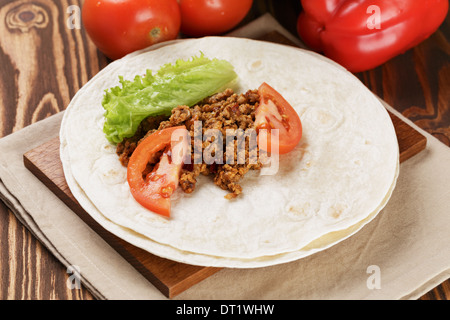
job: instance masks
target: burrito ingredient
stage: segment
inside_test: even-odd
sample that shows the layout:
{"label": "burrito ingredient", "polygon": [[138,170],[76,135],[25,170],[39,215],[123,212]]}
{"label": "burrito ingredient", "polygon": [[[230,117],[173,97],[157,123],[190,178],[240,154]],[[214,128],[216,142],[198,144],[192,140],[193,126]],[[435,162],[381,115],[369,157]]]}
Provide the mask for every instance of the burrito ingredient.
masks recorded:
{"label": "burrito ingredient", "polygon": [[[137,149],[143,142],[152,137],[156,137],[154,133],[169,128],[185,126],[191,137],[192,148],[189,163],[185,163],[180,172],[179,185],[185,193],[192,193],[195,189],[198,175],[213,176],[214,183],[222,189],[230,192],[225,197],[230,200],[242,193],[242,188],[239,182],[249,170],[259,170],[262,166],[256,146],[251,147],[250,138],[238,135],[253,130],[256,144],[256,132],[254,128],[255,111],[259,102],[259,95],[257,90],[249,90],[245,93],[237,94],[231,88],[224,91],[208,97],[192,108],[185,106],[179,106],[173,109],[170,117],[156,126],[154,117],[149,117],[144,120],[137,131],[135,136],[126,139],[117,145],[117,153],[123,166],[128,166],[128,171],[136,169],[129,164]],[[214,143],[209,139],[204,139],[210,129],[218,130],[223,138],[221,145],[223,153],[219,159],[217,155],[216,161],[207,163],[204,158],[204,151]],[[224,138],[231,133],[237,137],[228,141]]]}
{"label": "burrito ingredient", "polygon": [[[284,154],[290,152],[297,146],[301,139],[302,135],[302,126],[301,121],[297,113],[287,101],[283,97],[280,93],[266,83],[263,83],[258,90],[260,101],[256,111],[255,127],[258,132],[258,142],[260,148],[268,152],[274,152],[278,151],[279,154]],[[259,132],[262,129],[266,129],[265,135]],[[270,139],[276,135],[279,139]]]}
{"label": "burrito ingredient", "polygon": [[[86,85],[71,102],[62,122],[60,148],[65,177],[74,196],[97,222],[132,244],[161,257],[190,264],[220,267],[252,268],[284,263],[308,256],[331,246],[355,233],[372,220],[386,204],[395,186],[398,173],[398,143],[390,117],[380,101],[356,78],[341,68],[305,51],[266,42],[224,37],[183,40],[112,64]],[[213,176],[199,176],[193,194],[185,194],[179,185],[171,199],[171,220],[155,214],[138,203],[131,194],[127,182],[127,169],[119,162],[113,145],[108,143],[98,119],[103,120],[104,110],[100,104],[103,94],[99,89],[117,79],[117,70],[127,70],[126,78],[142,73],[146,69],[158,70],[164,59],[182,53],[185,58],[200,53],[229,61],[239,73],[239,90],[256,89],[265,80],[282,94],[302,116],[301,120],[310,122],[304,127],[303,142],[287,155],[280,155],[278,173],[259,177],[259,171],[249,171],[239,182],[244,192],[231,202],[224,198],[227,193],[212,183]],[[187,119],[194,108],[180,108],[174,118]],[[247,70],[256,61],[261,61],[262,68]],[[213,107],[205,116],[216,117]],[[278,63],[274,63],[274,57],[282,57]],[[308,89],[299,92],[300,87]]]}
{"label": "burrito ingredient", "polygon": [[180,10],[176,0],[123,0],[119,1],[115,0],[85,0],[82,9],[82,17],[84,26],[89,36],[100,50],[111,59],[118,59],[131,52],[142,49],[159,42],[176,39],[179,32],[181,23],[180,18]]}
{"label": "burrito ingredient", "polygon": [[213,1],[205,0],[179,0],[181,15],[181,32],[187,35],[196,37],[210,35],[218,35],[230,30],[240,23],[245,17],[252,6],[253,0],[217,0]]}
{"label": "burrito ingredient", "polygon": [[[179,129],[185,129],[184,125],[165,129],[155,132],[142,141],[135,149],[129,160],[127,171],[127,179],[131,193],[138,203],[150,210],[164,216],[170,217],[170,197],[175,191],[178,186],[179,177],[183,162],[178,160],[182,158],[174,159],[172,139],[173,133]],[[183,151],[188,149],[179,149]]]}
{"label": "burrito ingredient", "polygon": [[120,143],[124,138],[133,136],[141,122],[149,116],[170,115],[172,109],[179,105],[192,106],[206,97],[218,92],[230,85],[238,77],[230,63],[224,60],[209,59],[202,54],[187,61],[180,59],[173,64],[167,64],[161,67],[157,73],[153,74],[151,70],[147,70],[145,76],[136,76],[133,81],[125,80],[120,76],[121,87],[119,86],[106,90],[102,104],[105,111],[105,120],[103,131],[110,142],[114,144]]}
{"label": "burrito ingredient", "polygon": [[[256,90],[249,90],[245,93],[237,94],[232,89],[228,89],[207,99],[190,110],[186,118],[180,118],[188,129],[192,137],[204,136],[201,148],[194,145],[191,156],[191,164],[183,167],[180,178],[180,186],[185,193],[192,193],[195,189],[198,175],[212,176],[215,185],[229,192],[224,198],[231,199],[236,198],[243,190],[239,182],[250,170],[259,170],[262,166],[257,153],[256,136],[254,129],[254,117],[259,98]],[[223,153],[220,159],[215,155],[216,161],[208,164],[205,158],[201,163],[196,159],[195,148],[199,148],[204,155],[208,148],[214,145],[214,141],[205,138],[210,130],[218,130],[222,139],[220,148]],[[255,134],[253,147],[250,141],[251,135],[246,138],[238,135],[248,133],[253,130]],[[167,125],[179,125],[172,116]],[[201,121],[202,125],[200,133],[194,121]],[[226,137],[234,137],[228,141]]]}
{"label": "burrito ingredient", "polygon": [[321,52],[342,65],[352,72],[359,72],[374,68],[394,57],[419,44],[437,30],[446,17],[449,5],[449,0],[412,1],[408,0],[358,0],[302,0],[303,11],[299,16],[297,24],[297,31],[306,44],[314,50]]}

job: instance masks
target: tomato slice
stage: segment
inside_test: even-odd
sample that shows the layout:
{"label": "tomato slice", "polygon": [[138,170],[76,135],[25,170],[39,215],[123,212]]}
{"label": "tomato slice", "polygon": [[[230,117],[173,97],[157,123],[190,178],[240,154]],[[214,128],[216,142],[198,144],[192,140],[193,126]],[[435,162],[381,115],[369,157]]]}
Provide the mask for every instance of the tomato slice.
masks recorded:
{"label": "tomato slice", "polygon": [[[127,168],[127,179],[131,193],[138,203],[151,211],[166,217],[170,217],[170,211],[171,207],[170,198],[175,191],[178,185],[179,177],[183,163],[182,159],[183,155],[175,161],[172,152],[174,148],[174,142],[172,136],[177,129],[184,129],[187,135],[186,127],[182,126],[165,129],[155,132],[140,143],[134,151],[129,161]],[[144,176],[143,174],[146,169],[148,162],[156,155],[154,154],[164,150],[158,164],[156,164],[152,171]],[[189,139],[183,139],[181,143],[188,143]],[[182,148],[183,152],[189,150],[186,148]]]}
{"label": "tomato slice", "polygon": [[[284,154],[293,150],[298,144],[302,136],[302,126],[301,121],[297,113],[288,102],[284,99],[280,93],[264,82],[258,89],[260,97],[259,105],[256,110],[255,121],[255,127],[258,133],[258,141],[259,147],[267,152],[276,152],[279,154]],[[259,134],[261,129],[266,129],[268,134]],[[271,130],[277,128],[279,132]],[[272,138],[278,137],[277,140]]]}

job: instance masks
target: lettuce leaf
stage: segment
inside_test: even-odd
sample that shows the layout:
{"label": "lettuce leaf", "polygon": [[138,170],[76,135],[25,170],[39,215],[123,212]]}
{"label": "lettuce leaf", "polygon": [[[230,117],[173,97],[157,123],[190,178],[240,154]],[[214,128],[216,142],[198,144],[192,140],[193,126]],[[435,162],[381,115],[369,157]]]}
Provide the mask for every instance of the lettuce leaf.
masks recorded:
{"label": "lettuce leaf", "polygon": [[224,89],[236,80],[237,76],[232,65],[225,60],[209,59],[202,54],[187,60],[178,60],[173,64],[167,64],[163,66],[154,74],[151,70],[147,70],[145,76],[137,76],[131,81],[118,77],[121,85],[106,90],[102,103],[105,113],[105,121],[103,130],[108,140],[114,144],[121,142],[124,138],[133,136],[142,120],[149,116],[170,115],[172,109],[180,105],[192,106],[209,96],[214,94]]}

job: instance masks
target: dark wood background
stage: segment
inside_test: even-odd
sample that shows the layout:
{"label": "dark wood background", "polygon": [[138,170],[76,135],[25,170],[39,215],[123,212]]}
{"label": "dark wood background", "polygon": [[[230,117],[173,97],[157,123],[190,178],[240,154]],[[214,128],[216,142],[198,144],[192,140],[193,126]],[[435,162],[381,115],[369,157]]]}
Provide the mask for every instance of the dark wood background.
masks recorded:
{"label": "dark wood background", "polygon": [[[83,0],[0,0],[0,137],[5,136],[26,126],[65,109],[70,100],[82,86],[109,62],[92,44],[83,29],[69,29],[66,24],[70,14],[66,11],[71,4],[81,7]],[[419,126],[450,147],[450,14],[446,20],[431,37],[416,47],[375,69],[357,75],[370,89]],[[68,289],[66,282],[69,277],[64,266],[24,228],[7,207],[0,201],[0,299],[21,299],[25,300],[46,299],[90,300],[95,298],[85,289]],[[296,18],[301,9],[300,0],[284,1],[255,0],[253,8],[243,23],[248,22],[269,11],[285,27],[295,35]],[[422,296],[422,300],[450,300],[450,279]]]}

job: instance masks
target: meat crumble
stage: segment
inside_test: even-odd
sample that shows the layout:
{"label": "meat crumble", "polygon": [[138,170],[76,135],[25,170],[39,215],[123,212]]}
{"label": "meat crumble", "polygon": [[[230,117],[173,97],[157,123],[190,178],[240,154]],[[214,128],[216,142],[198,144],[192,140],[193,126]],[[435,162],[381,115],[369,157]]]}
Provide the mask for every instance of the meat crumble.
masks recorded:
{"label": "meat crumble", "polygon": [[[255,111],[259,102],[259,95],[257,90],[250,90],[245,93],[237,94],[231,88],[216,94],[205,99],[193,107],[179,106],[173,109],[169,117],[148,117],[140,125],[135,135],[131,138],[127,138],[117,145],[117,153],[123,166],[127,166],[129,159],[139,142],[156,131],[171,127],[184,125],[189,132],[191,139],[191,163],[183,165],[179,180],[179,185],[185,193],[192,193],[196,188],[197,178],[200,174],[213,177],[214,183],[222,189],[229,191],[225,198],[232,199],[242,193],[242,188],[239,183],[243,176],[251,170],[260,170],[262,166],[259,157],[257,147],[251,149],[250,136],[246,135],[244,140],[236,139],[228,140],[224,138],[231,133],[238,135],[254,129]],[[214,129],[222,135],[223,160],[209,164],[204,161],[198,163],[195,158],[214,143],[214,139],[202,139],[209,129]],[[157,155],[150,160],[146,171],[152,169],[159,159]],[[202,141],[201,150],[199,150],[200,146],[195,144],[195,138],[201,135],[197,141]],[[238,141],[245,143],[245,147],[237,148]],[[201,122],[201,133],[197,121]],[[213,156],[217,155],[213,152]]]}

